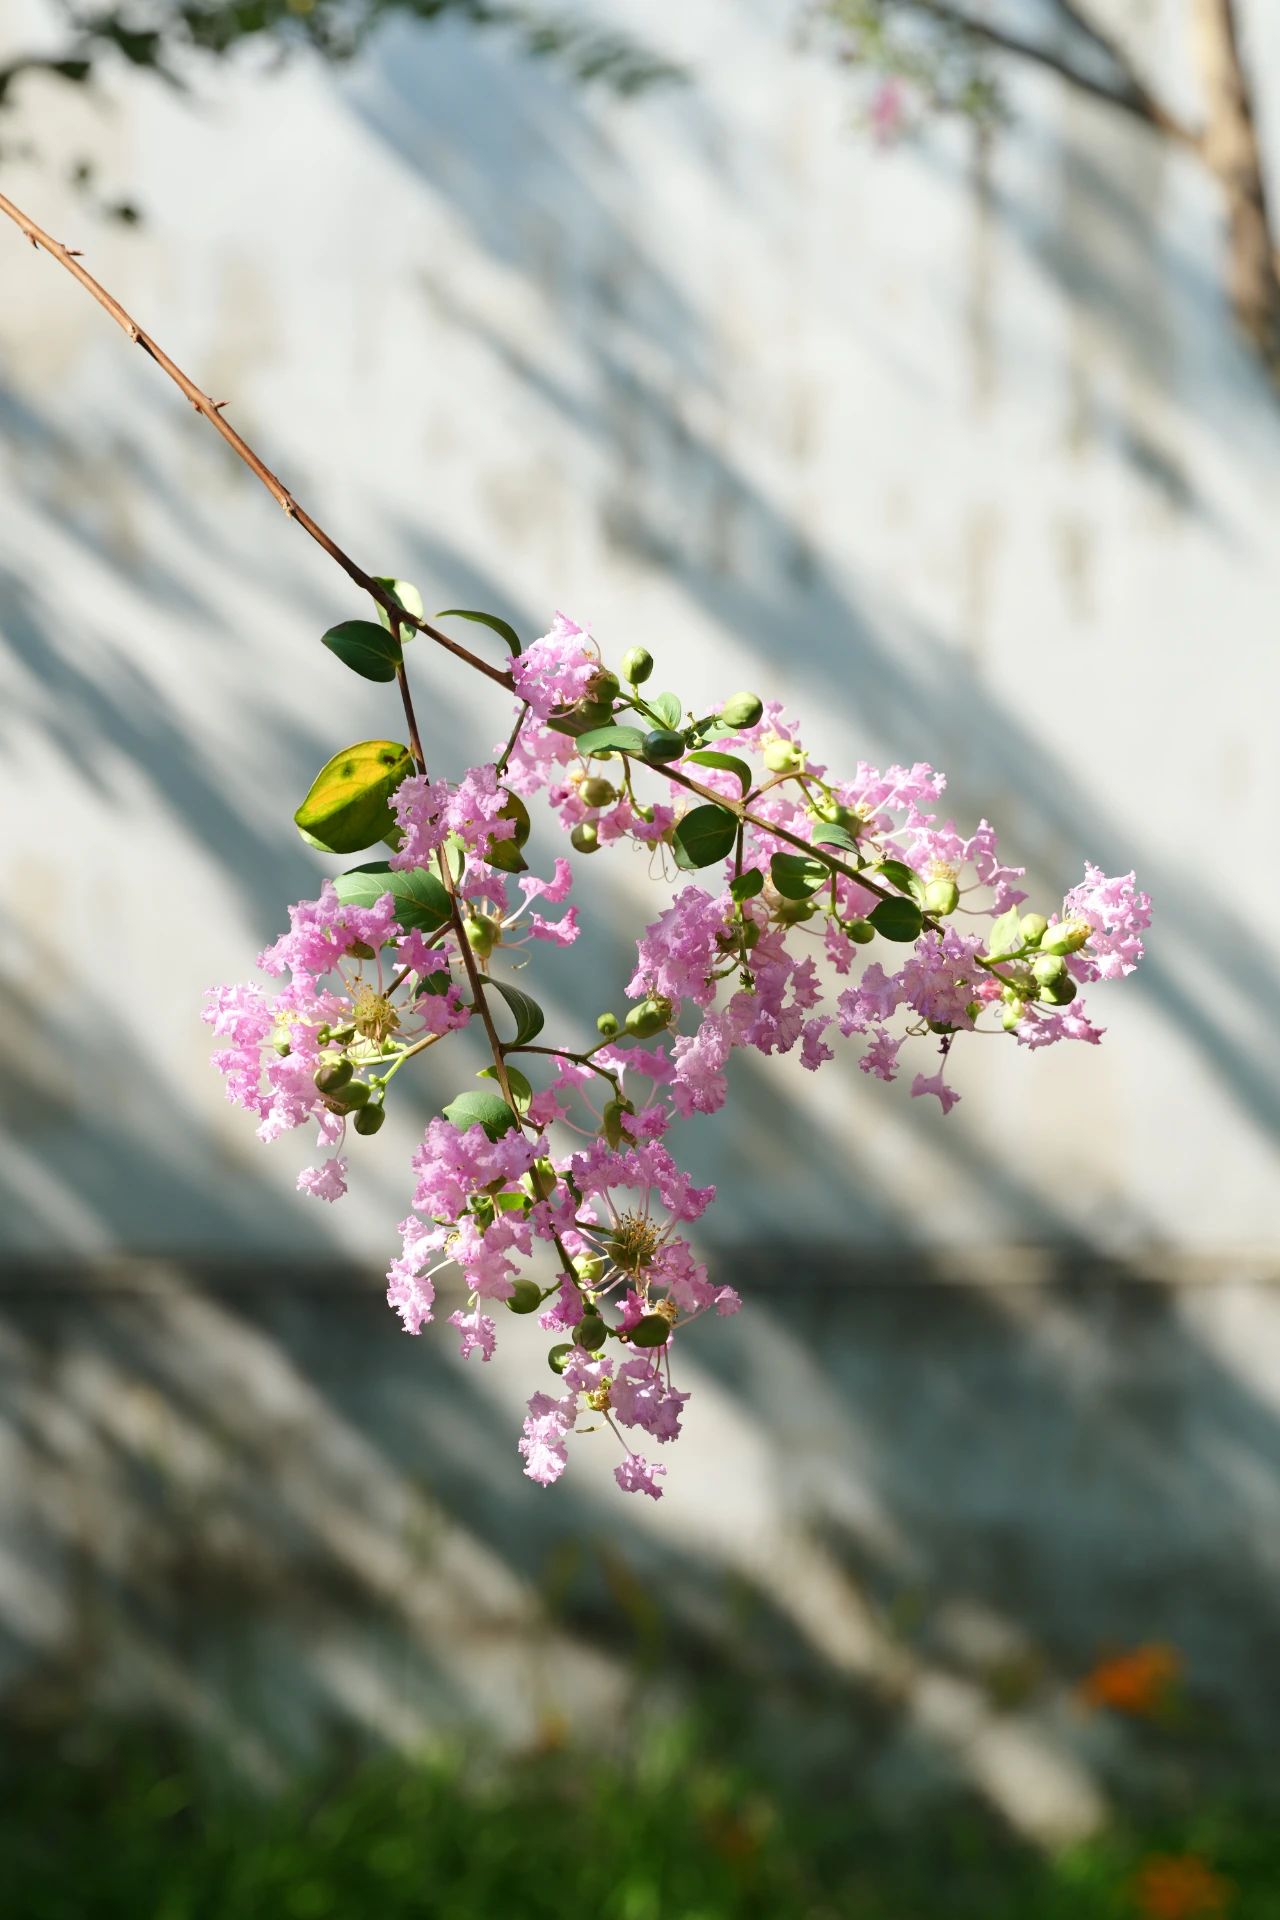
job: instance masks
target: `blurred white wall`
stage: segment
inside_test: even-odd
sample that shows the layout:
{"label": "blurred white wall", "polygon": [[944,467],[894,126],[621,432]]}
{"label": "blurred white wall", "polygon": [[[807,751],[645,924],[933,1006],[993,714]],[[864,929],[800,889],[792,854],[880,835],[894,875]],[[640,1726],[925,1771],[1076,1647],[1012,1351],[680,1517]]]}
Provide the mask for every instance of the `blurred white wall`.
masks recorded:
{"label": "blurred white wall", "polygon": [[[738,1102],[687,1142],[691,1161],[722,1184],[716,1238],[976,1244],[1070,1241],[1196,1257],[1275,1252],[1279,1045],[1274,1009],[1280,894],[1276,878],[1280,399],[1233,336],[1221,293],[1219,207],[1196,167],[1042,76],[1015,82],[1016,120],[982,158],[960,128],[883,155],[856,130],[849,78],[789,34],[787,6],[690,0],[678,8],[619,5],[615,16],[690,66],[693,84],[624,106],[508,54],[493,38],[392,26],[353,69],[202,75],[189,99],[122,72],[101,104],[33,80],[22,116],[44,159],[5,162],[3,188],[86,259],[365,566],[418,580],[430,606],[487,605],[536,634],[562,605],[617,651],[642,640],[694,704],[747,684],[784,697],[831,758],[926,758],[949,770],[957,818],[989,817],[1051,895],[1077,880],[1086,855],[1149,886],[1157,913],[1145,973],[1094,997],[1104,1048],[1033,1056],[970,1045],[957,1064],[963,1103],[947,1121],[840,1062],[814,1080],[786,1067],[740,1071]],[[379,1263],[407,1200],[416,1108],[355,1159],[352,1199],[330,1211],[293,1193],[302,1140],[262,1150],[208,1068],[202,989],[240,976],[322,869],[288,819],[315,766],[349,739],[396,729],[393,706],[316,646],[328,623],[363,611],[355,595],[90,300],[10,230],[0,231],[0,1095],[5,1103],[3,1252],[342,1250]],[[589,871],[613,904],[575,954],[544,956],[534,985],[569,1028],[621,996],[629,927],[655,898],[641,862],[622,855]],[[499,737],[508,710],[461,668],[420,648],[413,659],[430,756],[445,765]],[[99,226],[62,182],[81,151],[146,211],[139,230]],[[1175,2],[1145,15],[1144,50],[1183,92],[1189,87]],[[3,45],[30,44],[45,20],[26,0],[0,0]],[[1280,68],[1280,17],[1263,4],[1251,12],[1264,82]],[[467,1056],[434,1082],[446,1095],[480,1064]]]}

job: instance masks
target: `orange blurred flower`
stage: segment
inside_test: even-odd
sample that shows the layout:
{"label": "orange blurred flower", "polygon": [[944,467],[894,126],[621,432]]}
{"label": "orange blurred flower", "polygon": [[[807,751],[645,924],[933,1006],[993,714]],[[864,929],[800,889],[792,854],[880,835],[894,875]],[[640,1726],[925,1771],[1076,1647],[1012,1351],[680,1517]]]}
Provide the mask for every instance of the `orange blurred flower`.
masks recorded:
{"label": "orange blurred flower", "polygon": [[1136,1903],[1145,1920],[1222,1920],[1228,1911],[1230,1885],[1196,1855],[1153,1857],[1143,1865],[1133,1885]]}
{"label": "orange blurred flower", "polygon": [[1080,1685],[1081,1696],[1089,1706],[1142,1717],[1157,1714],[1167,1704],[1181,1670],[1181,1659],[1176,1649],[1166,1643],[1150,1643],[1099,1663]]}

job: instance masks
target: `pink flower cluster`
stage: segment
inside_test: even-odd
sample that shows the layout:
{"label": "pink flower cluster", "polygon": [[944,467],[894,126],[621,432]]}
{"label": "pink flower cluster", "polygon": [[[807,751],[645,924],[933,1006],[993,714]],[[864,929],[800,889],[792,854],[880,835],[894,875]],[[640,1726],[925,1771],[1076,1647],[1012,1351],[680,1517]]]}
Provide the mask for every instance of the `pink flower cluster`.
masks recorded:
{"label": "pink flower cluster", "polygon": [[[797,1055],[814,1072],[852,1041],[863,1073],[893,1082],[904,1045],[924,1059],[909,1092],[955,1107],[954,1060],[970,1032],[1007,1033],[1025,1048],[1101,1039],[1077,988],[1129,974],[1142,956],[1151,903],[1130,875],[1111,879],[1092,865],[1051,916],[1026,911],[1022,869],[1004,864],[987,821],[968,836],[935,811],[946,781],[926,763],[835,775],[812,758],[779,707],[737,695],[720,716],[688,721],[675,695],[643,696],[646,654],[628,688],[605,668],[590,632],[558,614],[551,630],[512,663],[521,720],[501,756],[452,782],[417,773],[391,797],[398,834],[387,877],[413,871],[454,895],[447,918],[406,912],[391,886],[370,905],[345,904],[333,882],[290,912],[290,930],[260,957],[265,973],[289,979],[276,994],[243,985],[211,993],[207,1011],[229,1097],[255,1114],[263,1140],[312,1121],[331,1157],[299,1175],[300,1190],[330,1202],[345,1192],[351,1136],[375,1133],[401,1067],[483,1012],[488,1035],[514,1011],[517,1039],[498,1042],[487,1075],[430,1121],[413,1157],[413,1199],[388,1276],[388,1300],[412,1335],[433,1320],[439,1276],[452,1273],[464,1299],[448,1316],[464,1359],[493,1357],[503,1316],[536,1318],[559,1389],[533,1392],[519,1445],[527,1476],[548,1486],[565,1471],[572,1435],[607,1427],[622,1449],[614,1475],[621,1489],[660,1498],[666,1469],[633,1449],[632,1435],[661,1447],[678,1438],[688,1394],[672,1384],[672,1356],[694,1321],[737,1311],[738,1294],[710,1277],[687,1234],[714,1196],[676,1165],[666,1139],[673,1118],[717,1112],[727,1100],[734,1051]],[[561,856],[549,881],[522,870],[508,846],[530,797],[542,794],[579,855],[628,839],[671,881],[670,896],[639,936],[623,1017],[603,1010],[596,1035],[559,1048],[540,1038],[542,1011],[507,969],[527,964],[533,942],[565,946],[578,935],[577,908],[565,910],[574,868]],[[592,741],[601,724],[630,731]]]}

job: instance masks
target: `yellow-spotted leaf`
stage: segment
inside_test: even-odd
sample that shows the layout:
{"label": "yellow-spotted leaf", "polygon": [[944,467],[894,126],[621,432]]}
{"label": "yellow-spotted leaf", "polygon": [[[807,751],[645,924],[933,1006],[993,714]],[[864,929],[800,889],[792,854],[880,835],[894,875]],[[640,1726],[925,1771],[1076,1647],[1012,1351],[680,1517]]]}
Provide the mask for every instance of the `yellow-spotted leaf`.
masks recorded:
{"label": "yellow-spotted leaf", "polygon": [[334,756],[320,771],[294,817],[298,829],[310,843],[337,854],[355,852],[375,844],[391,830],[395,821],[387,800],[396,787],[412,771],[413,759],[407,747],[385,739],[355,743]]}

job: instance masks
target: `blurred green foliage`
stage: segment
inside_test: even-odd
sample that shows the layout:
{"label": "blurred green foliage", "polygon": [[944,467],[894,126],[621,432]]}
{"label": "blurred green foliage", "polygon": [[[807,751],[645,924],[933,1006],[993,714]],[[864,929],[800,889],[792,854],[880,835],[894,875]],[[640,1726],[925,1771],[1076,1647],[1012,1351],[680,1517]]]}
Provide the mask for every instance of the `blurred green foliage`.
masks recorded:
{"label": "blurred green foliage", "polygon": [[103,1734],[50,1754],[8,1746],[0,1787],[0,1883],[9,1920],[454,1920],[874,1920],[1140,1920],[1139,1874],[1153,1855],[1191,1856],[1204,1862],[1227,1892],[1212,1920],[1276,1920],[1280,1915],[1280,1826],[1274,1808],[1223,1806],[1116,1831],[1050,1860],[1018,1843],[975,1810],[893,1824],[867,1810],[856,1778],[840,1796],[805,1797],[747,1774],[687,1725],[655,1733],[630,1760],[603,1761],[569,1749],[506,1760],[459,1752],[419,1763],[388,1757],[266,1797],[211,1773],[209,1760]]}

